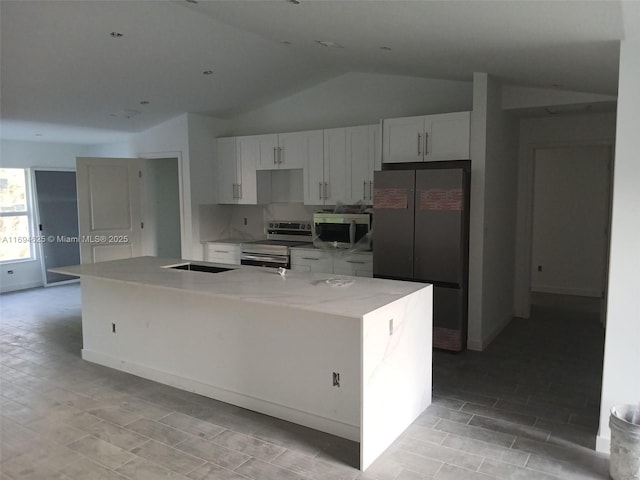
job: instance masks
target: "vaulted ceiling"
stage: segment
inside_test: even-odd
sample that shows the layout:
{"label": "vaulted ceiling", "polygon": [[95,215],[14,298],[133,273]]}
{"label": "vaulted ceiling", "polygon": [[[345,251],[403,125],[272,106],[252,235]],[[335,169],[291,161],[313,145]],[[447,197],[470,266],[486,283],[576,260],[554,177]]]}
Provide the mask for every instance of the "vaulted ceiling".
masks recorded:
{"label": "vaulted ceiling", "polygon": [[[3,138],[56,141],[72,137],[108,141],[123,133],[141,131],[187,111],[228,118],[347,72],[356,71],[470,81],[474,71],[489,72],[512,84],[607,94],[616,94],[618,65],[618,41],[624,38],[623,2],[616,0],[599,1],[481,0],[464,1],[344,0],[177,0],[173,1],[93,0],[0,1],[1,107]],[[333,42],[337,47],[325,46],[317,41]]]}

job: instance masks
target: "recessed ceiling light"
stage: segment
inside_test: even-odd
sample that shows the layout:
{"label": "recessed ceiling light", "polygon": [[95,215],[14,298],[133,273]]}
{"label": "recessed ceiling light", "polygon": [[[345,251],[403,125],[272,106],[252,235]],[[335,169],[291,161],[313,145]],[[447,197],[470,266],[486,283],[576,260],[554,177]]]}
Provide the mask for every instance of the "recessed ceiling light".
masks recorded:
{"label": "recessed ceiling light", "polygon": [[119,32],[114,31],[110,33],[110,36],[114,38],[119,38],[123,37],[123,34]]}
{"label": "recessed ceiling light", "polygon": [[150,102],[145,100],[139,102],[141,106],[142,105],[146,105],[150,104]]}
{"label": "recessed ceiling light", "polygon": [[316,44],[317,43],[325,47],[332,48],[344,48],[343,46],[335,42],[331,41],[320,40],[316,40]]}
{"label": "recessed ceiling light", "polygon": [[287,45],[291,45],[292,43],[293,42],[286,40],[281,41],[282,44]]}
{"label": "recessed ceiling light", "polygon": [[198,1],[196,0],[185,0],[186,2],[194,4],[198,4]]}
{"label": "recessed ceiling light", "polygon": [[301,3],[300,2],[299,0],[285,0],[289,3],[297,5]]}
{"label": "recessed ceiling light", "polygon": [[379,49],[382,50],[387,51],[391,51],[392,49],[391,47],[387,46],[380,46]]}
{"label": "recessed ceiling light", "polygon": [[204,76],[205,75],[212,75],[214,73],[213,70],[206,70],[202,72]]}

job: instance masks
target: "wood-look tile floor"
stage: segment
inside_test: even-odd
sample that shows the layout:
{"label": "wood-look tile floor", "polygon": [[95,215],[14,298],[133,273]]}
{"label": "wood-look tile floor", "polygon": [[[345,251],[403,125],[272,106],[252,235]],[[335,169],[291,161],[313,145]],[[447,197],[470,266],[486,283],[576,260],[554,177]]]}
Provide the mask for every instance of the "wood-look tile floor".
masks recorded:
{"label": "wood-look tile floor", "polygon": [[527,479],[608,479],[608,456],[593,452],[597,428],[602,364],[603,331],[598,320],[597,304],[570,297],[537,296],[531,320],[514,320],[485,352],[434,353],[434,402],[421,416],[364,474],[355,469],[359,449],[356,443],[83,361],[80,357],[82,339],[79,285],[73,284],[1,295],[0,352],[0,480],[151,480],[155,479],[190,480],[306,480]]}

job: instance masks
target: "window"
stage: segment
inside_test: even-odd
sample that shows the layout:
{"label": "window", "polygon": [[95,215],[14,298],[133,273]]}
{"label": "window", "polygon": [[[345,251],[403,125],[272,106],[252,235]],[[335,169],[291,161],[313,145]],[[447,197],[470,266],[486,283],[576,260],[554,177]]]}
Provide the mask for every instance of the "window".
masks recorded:
{"label": "window", "polygon": [[27,260],[32,258],[31,215],[29,204],[27,169],[11,168],[0,168],[0,262]]}

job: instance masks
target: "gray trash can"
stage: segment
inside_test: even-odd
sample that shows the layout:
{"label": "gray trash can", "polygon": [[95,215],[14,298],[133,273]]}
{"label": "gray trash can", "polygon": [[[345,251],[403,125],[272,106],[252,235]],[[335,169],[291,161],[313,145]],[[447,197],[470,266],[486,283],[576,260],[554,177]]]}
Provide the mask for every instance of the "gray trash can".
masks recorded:
{"label": "gray trash can", "polygon": [[610,475],[613,480],[640,480],[640,406],[630,405],[618,405],[611,408],[610,420],[609,424],[611,431],[610,468]]}

